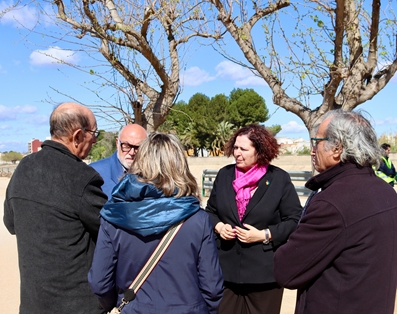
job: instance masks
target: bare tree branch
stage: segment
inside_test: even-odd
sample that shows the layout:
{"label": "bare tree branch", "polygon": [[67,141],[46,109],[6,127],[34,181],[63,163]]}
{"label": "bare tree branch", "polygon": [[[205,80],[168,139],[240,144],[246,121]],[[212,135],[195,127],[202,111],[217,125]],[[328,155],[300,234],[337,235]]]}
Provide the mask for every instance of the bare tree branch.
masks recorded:
{"label": "bare tree branch", "polygon": [[[179,82],[180,62],[179,50],[181,46],[196,37],[219,39],[221,34],[215,29],[211,29],[206,26],[208,22],[204,17],[200,2],[195,3],[171,2],[159,0],[146,1],[132,0],[105,0],[99,1],[83,0],[77,1],[75,6],[62,0],[55,0],[59,19],[72,29],[76,38],[83,39],[88,35],[97,40],[97,50],[131,87],[124,92],[133,111],[134,121],[153,131],[164,121],[180,90]],[[129,121],[131,116],[124,111],[119,111]],[[132,92],[134,96],[127,95]]]}
{"label": "bare tree branch", "polygon": [[[310,132],[327,111],[339,108],[351,110],[373,97],[383,89],[397,71],[394,36],[397,32],[397,22],[391,7],[386,5],[386,10],[381,12],[381,0],[371,0],[372,6],[368,6],[368,1],[360,0],[305,0],[301,3],[277,0],[271,1],[250,0],[252,11],[249,4],[242,8],[241,3],[237,1],[206,0],[215,6],[218,18],[240,48],[248,62],[247,67],[251,67],[266,81],[273,93],[273,103],[299,116]],[[308,103],[302,103],[303,98],[308,100],[310,95],[323,98],[313,110]],[[261,20],[265,40],[254,32],[254,26]],[[388,38],[392,45],[379,45],[380,41],[386,41]],[[266,44],[254,44],[254,33],[256,41],[260,40]],[[380,65],[379,58],[381,54],[384,60]],[[218,41],[221,50],[225,51],[222,47],[222,41]],[[290,23],[295,20],[295,27]],[[392,20],[387,15],[393,15]],[[227,57],[232,60],[232,56]]]}

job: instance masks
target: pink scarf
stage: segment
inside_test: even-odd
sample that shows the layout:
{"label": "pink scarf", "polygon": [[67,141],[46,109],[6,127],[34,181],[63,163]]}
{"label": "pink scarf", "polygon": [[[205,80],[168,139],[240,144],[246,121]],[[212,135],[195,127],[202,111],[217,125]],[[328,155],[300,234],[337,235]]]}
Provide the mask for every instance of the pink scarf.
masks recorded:
{"label": "pink scarf", "polygon": [[246,172],[241,171],[238,167],[235,167],[235,175],[236,179],[233,182],[233,187],[236,193],[236,202],[238,210],[239,219],[241,221],[244,215],[247,206],[249,202],[252,197],[250,192],[255,189],[259,180],[266,174],[269,165],[261,166],[256,165]]}

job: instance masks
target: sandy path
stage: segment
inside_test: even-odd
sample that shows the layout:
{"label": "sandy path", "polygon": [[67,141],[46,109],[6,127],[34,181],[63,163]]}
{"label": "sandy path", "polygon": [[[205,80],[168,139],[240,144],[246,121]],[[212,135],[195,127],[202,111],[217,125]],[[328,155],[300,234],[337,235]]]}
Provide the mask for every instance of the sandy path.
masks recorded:
{"label": "sandy path", "polygon": [[0,213],[1,217],[0,230],[0,289],[0,313],[18,313],[19,305],[19,275],[16,242],[16,238],[10,234],[3,224],[3,205],[5,197],[5,192],[9,179],[7,178],[0,177],[0,199],[1,209]]}
{"label": "sandy path", "polygon": [[[0,276],[0,313],[18,314],[19,306],[19,275],[16,242],[16,238],[8,233],[2,222],[0,224]],[[189,158],[189,163],[191,171],[201,186],[201,176],[203,169],[219,169],[225,165],[233,162],[232,158],[216,157],[210,157],[206,158]],[[272,163],[286,170],[311,170],[310,160],[310,156],[300,156],[284,155]],[[286,289],[284,293],[281,314],[290,314],[294,313],[296,292]],[[9,179],[0,177],[0,214],[3,218],[3,205],[5,196],[5,192]],[[305,198],[301,198],[301,202],[305,202]],[[397,313],[396,307],[395,313]]]}

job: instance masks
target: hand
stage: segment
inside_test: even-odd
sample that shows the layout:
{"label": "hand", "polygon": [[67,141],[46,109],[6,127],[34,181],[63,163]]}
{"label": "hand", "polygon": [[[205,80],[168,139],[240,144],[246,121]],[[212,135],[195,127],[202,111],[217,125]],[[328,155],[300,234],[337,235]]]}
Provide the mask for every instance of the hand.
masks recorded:
{"label": "hand", "polygon": [[256,228],[248,224],[243,224],[245,228],[249,229],[248,230],[244,229],[241,228],[236,226],[235,228],[237,237],[240,242],[246,243],[250,243],[261,242],[265,240],[265,235],[263,231],[264,230],[259,230]]}
{"label": "hand", "polygon": [[216,232],[220,235],[222,239],[227,240],[232,240],[236,238],[236,232],[230,224],[225,224],[221,222],[219,222],[216,226],[215,228]]}

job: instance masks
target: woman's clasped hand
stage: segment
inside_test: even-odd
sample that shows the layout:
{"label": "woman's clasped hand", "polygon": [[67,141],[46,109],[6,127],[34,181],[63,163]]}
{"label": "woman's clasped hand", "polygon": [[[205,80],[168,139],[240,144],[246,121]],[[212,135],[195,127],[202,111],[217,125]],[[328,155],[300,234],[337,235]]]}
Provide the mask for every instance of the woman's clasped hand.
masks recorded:
{"label": "woman's clasped hand", "polygon": [[225,224],[220,222],[219,225],[215,228],[216,232],[220,235],[222,239],[227,240],[233,240],[237,238],[240,241],[244,243],[248,243],[261,242],[265,240],[264,230],[259,230],[253,226],[247,224],[243,224],[244,228],[236,226],[233,227],[229,224]]}

